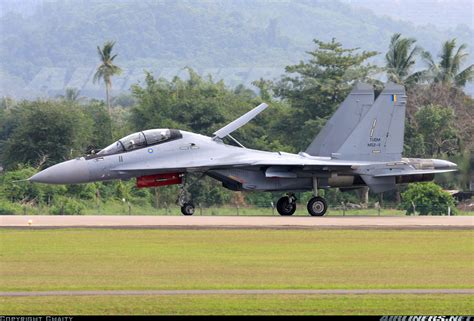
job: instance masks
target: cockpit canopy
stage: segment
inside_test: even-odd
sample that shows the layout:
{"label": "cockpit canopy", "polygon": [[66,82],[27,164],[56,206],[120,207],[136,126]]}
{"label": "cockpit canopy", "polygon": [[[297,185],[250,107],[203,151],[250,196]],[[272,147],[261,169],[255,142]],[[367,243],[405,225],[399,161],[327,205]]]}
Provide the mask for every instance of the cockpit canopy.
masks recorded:
{"label": "cockpit canopy", "polygon": [[142,148],[148,146],[159,144],[172,140],[182,138],[182,134],[178,130],[172,129],[151,129],[131,134],[123,138],[101,150],[101,151],[96,154],[102,156],[126,152],[133,150]]}

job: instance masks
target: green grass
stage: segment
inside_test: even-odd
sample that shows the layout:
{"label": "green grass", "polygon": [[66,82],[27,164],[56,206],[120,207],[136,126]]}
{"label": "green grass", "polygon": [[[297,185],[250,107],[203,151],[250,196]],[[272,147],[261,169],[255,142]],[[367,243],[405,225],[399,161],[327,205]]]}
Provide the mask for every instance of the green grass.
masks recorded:
{"label": "green grass", "polygon": [[[212,289],[297,289],[470,288],[474,288],[474,231],[468,230],[203,230],[131,230],[109,229],[62,229],[32,230],[0,229],[0,291],[67,290]],[[0,298],[0,313],[23,314],[240,314],[358,314],[470,314],[474,313],[473,296],[465,295],[224,295],[182,296],[87,297],[36,297]]]}
{"label": "green grass", "polygon": [[376,288],[472,288],[474,284],[474,231],[458,230],[405,231],[397,230],[210,230],[111,230],[107,229],[35,230],[5,230],[0,230],[0,289],[9,291],[30,290],[103,289],[339,289]]}
{"label": "green grass", "polygon": [[31,314],[41,315],[70,314],[76,315],[87,314],[97,315],[110,314],[157,314],[176,315],[183,314],[187,315],[236,314],[283,314],[287,315],[298,314],[306,315],[323,314],[337,315],[344,314],[379,315],[448,315],[452,314],[469,315],[474,314],[473,297],[468,295],[344,295],[337,296],[327,295],[233,295],[224,296],[207,295],[205,296],[125,296],[105,297],[101,296],[77,297],[37,297],[15,298],[0,298],[0,314],[26,315]]}

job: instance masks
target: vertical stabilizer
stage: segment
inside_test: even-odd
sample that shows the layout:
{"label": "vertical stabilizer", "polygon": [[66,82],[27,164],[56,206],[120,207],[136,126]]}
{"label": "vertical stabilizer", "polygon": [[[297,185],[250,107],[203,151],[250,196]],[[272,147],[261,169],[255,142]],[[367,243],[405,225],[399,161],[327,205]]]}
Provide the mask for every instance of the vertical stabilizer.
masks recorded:
{"label": "vertical stabilizer", "polygon": [[392,83],[387,83],[385,88],[375,101],[373,105],[353,130],[342,145],[337,152],[336,157],[341,159],[354,160],[391,161],[400,160],[403,149],[406,100],[405,89],[403,86]]}
{"label": "vertical stabilizer", "polygon": [[315,156],[330,156],[338,150],[356,126],[363,118],[374,102],[374,92],[371,85],[363,83],[357,83],[353,89],[316,137],[306,150],[307,154]]}

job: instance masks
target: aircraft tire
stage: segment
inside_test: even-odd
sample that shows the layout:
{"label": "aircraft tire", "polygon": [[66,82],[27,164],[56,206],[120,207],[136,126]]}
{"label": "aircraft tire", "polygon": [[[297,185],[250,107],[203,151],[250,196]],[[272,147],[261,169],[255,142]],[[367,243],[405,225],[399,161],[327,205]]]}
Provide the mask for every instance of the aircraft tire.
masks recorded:
{"label": "aircraft tire", "polygon": [[309,201],[307,205],[307,209],[309,214],[312,216],[322,216],[326,213],[327,209],[327,204],[324,198],[320,197],[314,197],[309,200]]}
{"label": "aircraft tire", "polygon": [[188,216],[193,215],[195,211],[195,207],[194,206],[192,203],[185,203],[181,208],[181,213],[186,216]]}
{"label": "aircraft tire", "polygon": [[290,216],[294,214],[296,210],[296,203],[294,202],[290,202],[290,198],[288,196],[284,196],[279,199],[277,203],[277,210],[280,215],[285,216]]}

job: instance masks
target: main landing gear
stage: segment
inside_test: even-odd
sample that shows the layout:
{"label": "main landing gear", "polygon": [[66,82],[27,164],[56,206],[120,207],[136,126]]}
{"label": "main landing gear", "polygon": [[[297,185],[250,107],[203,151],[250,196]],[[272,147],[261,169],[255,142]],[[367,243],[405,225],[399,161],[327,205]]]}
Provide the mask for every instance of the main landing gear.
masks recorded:
{"label": "main landing gear", "polygon": [[312,216],[322,216],[326,213],[327,209],[327,204],[324,198],[318,196],[314,196],[316,197],[311,198],[308,203],[307,206],[308,213]]}
{"label": "main landing gear", "polygon": [[[283,216],[290,216],[294,214],[296,210],[296,198],[293,194],[289,194],[282,197],[278,200],[276,208],[279,214]],[[324,198],[317,196],[311,198],[308,202],[307,207],[308,213],[312,216],[322,216],[326,213],[327,209],[327,203]]]}
{"label": "main landing gear", "polygon": [[277,210],[281,216],[290,216],[294,214],[296,210],[296,198],[293,193],[292,195],[291,193],[286,196],[280,198],[277,203]]}
{"label": "main landing gear", "polygon": [[[318,196],[317,180],[314,176],[313,181],[313,196],[308,202],[307,207],[308,213],[312,216],[322,216],[326,213],[327,209],[327,203],[324,198]],[[280,198],[277,203],[277,210],[280,215],[285,216],[289,216],[294,214],[296,210],[296,198],[293,193],[289,193],[289,194]]]}

